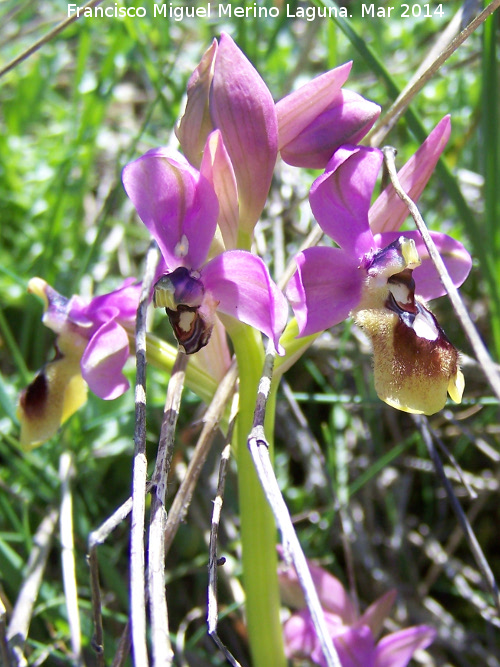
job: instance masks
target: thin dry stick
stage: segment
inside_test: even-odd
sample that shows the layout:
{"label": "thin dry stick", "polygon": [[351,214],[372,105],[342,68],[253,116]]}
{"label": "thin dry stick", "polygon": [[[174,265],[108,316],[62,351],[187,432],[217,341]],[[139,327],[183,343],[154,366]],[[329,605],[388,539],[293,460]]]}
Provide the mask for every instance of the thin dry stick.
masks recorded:
{"label": "thin dry stick", "polygon": [[14,665],[23,666],[28,664],[23,653],[26,640],[34,607],[42,580],[59,514],[58,509],[52,509],[42,521],[33,539],[33,547],[28,560],[27,569],[22,586],[13,609],[7,633],[7,637]]}
{"label": "thin dry stick", "polygon": [[96,653],[96,657],[97,667],[104,667],[103,625],[102,620],[101,595],[99,581],[99,573],[97,553],[97,546],[103,543],[114,529],[129,515],[132,509],[132,498],[130,497],[101,526],[89,535],[89,553],[88,557],[90,570],[92,606],[94,626],[94,634],[92,640],[92,646]]}
{"label": "thin dry stick", "polygon": [[59,475],[61,482],[60,534],[62,567],[64,588],[70,632],[72,650],[73,654],[72,658],[74,666],[80,666],[84,665],[81,650],[81,629],[78,602],[78,593],[76,577],[75,556],[73,533],[73,508],[70,481],[74,473],[71,454],[64,451],[60,458],[59,469]]}
{"label": "thin dry stick", "polygon": [[403,190],[399,181],[395,166],[395,149],[389,146],[383,148],[385,163],[393,186],[397,194],[406,204],[424,241],[430,257],[438,272],[440,279],[448,294],[458,318],[468,338],[474,352],[496,396],[500,401],[500,377],[490,356],[480,337],[454,284],[419,211],[417,206]]}
{"label": "thin dry stick", "polygon": [[263,374],[260,381],[254,417],[253,427],[248,439],[248,445],[258,476],[282,537],[283,546],[286,554],[290,556],[296,570],[313,623],[328,667],[341,667],[338,655],[334,647],[325,621],[323,612],[306,560],[296,533],[287,507],[280,490],[269,455],[269,449],[264,430],[264,421],[267,402],[270,393],[272,373],[275,353],[270,347],[266,357]]}
{"label": "thin dry stick", "polygon": [[[74,22],[80,18],[76,12],[74,15],[61,22],[44,36],[33,44],[23,52],[17,56],[0,70],[0,77],[1,77],[38,50]],[[104,0],[91,0],[78,9],[83,18],[84,9],[93,8],[99,4]]]}
{"label": "thin dry stick", "polygon": [[217,591],[217,568],[224,563],[217,558],[217,546],[218,532],[223,503],[224,490],[226,477],[230,455],[232,435],[236,418],[237,408],[237,396],[233,400],[232,414],[225,445],[221,457],[216,497],[214,503],[211,526],[209,550],[209,576],[208,599],[208,611],[207,615],[208,633],[212,638],[227,660],[234,667],[242,667],[223,643],[217,634],[218,614]]}
{"label": "thin dry stick", "polygon": [[187,363],[187,355],[179,348],[168,386],[155,468],[152,479],[153,487],[149,536],[148,583],[151,626],[151,640],[153,655],[153,664],[157,667],[161,665],[170,666],[173,660],[173,653],[169,636],[168,613],[165,586],[165,565],[164,530],[166,519],[165,503],[167,483],[174,447],[176,427],[179,413]]}
{"label": "thin dry stick", "polygon": [[149,665],[146,641],[145,567],[144,534],[147,463],[146,454],[146,317],[148,304],[158,258],[157,244],[151,243],[146,260],[146,269],[137,314],[135,343],[136,349],[135,426],[134,440],[135,444],[132,489],[132,514],[130,560],[130,597],[132,644],[135,664],[141,667]]}
{"label": "thin dry stick", "polygon": [[500,0],[494,0],[454,38],[424,72],[423,72],[405,88],[387,112],[374,127],[365,139],[369,141],[371,146],[378,146],[406,109],[416,95],[435,74],[444,63],[471,34],[500,6]]}
{"label": "thin dry stick", "polygon": [[124,667],[125,664],[130,652],[131,641],[130,640],[130,622],[128,621],[124,630],[120,638],[116,652],[113,658],[111,667]]}
{"label": "thin dry stick", "polygon": [[179,526],[186,514],[190,504],[195,487],[214,438],[227,405],[233,391],[238,372],[236,362],[235,360],[220,383],[206,412],[203,419],[204,425],[190,461],[184,478],[177,492],[167,517],[164,536],[165,544],[165,554],[168,553]]}
{"label": "thin dry stick", "polygon": [[7,642],[6,608],[0,595],[0,664],[5,667],[11,667],[12,663],[10,657]]}
{"label": "thin dry stick", "polygon": [[426,446],[439,478],[445,489],[448,499],[457,518],[473,555],[493,598],[494,604],[500,611],[500,595],[494,576],[474,533],[472,528],[455,494],[452,486],[444,470],[443,465],[435,447],[432,432],[427,418],[420,415],[414,415],[414,419],[419,426]]}

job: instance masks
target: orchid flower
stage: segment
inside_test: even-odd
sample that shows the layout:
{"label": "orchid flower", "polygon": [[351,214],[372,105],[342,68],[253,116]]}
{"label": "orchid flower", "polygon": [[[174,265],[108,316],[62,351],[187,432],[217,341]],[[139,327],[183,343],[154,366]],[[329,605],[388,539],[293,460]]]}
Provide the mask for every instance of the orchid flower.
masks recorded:
{"label": "orchid flower", "polygon": [[[296,256],[297,269],[286,290],[296,316],[300,335],[305,336],[328,328],[352,315],[372,340],[374,353],[375,387],[380,398],[394,407],[408,412],[431,414],[443,408],[448,391],[453,400],[460,403],[464,382],[458,363],[458,354],[425,304],[426,300],[442,296],[445,291],[418,232],[414,231],[397,232],[406,215],[392,192],[385,191],[370,210],[371,197],[383,158],[380,150],[354,146],[344,146],[338,149],[328,164],[324,174],[315,181],[310,191],[310,202],[313,214],[324,231],[339,247],[313,247]],[[444,118],[401,173],[411,196],[419,195],[441,151],[449,130],[449,118]],[[461,243],[442,233],[430,232],[456,286],[462,284],[471,269],[471,258]],[[422,155],[428,158],[427,164],[419,159]]]}
{"label": "orchid flower", "polygon": [[219,202],[212,184],[177,152],[161,148],[151,150],[124,168],[123,184],[140,217],[158,244],[167,269],[156,285],[154,298],[156,307],[165,307],[179,343],[188,354],[197,352],[208,343],[216,315],[228,316],[256,328],[274,341],[275,347],[279,350],[279,338],[286,323],[287,305],[284,297],[270,277],[266,266],[260,258],[242,250],[227,250],[207,261],[210,248],[216,229],[219,212]]}
{"label": "orchid flower", "polygon": [[239,226],[247,235],[251,233],[262,211],[268,194],[277,157],[279,150],[285,162],[295,166],[324,167],[336,148],[347,142],[356,143],[366,134],[380,113],[380,108],[355,93],[341,89],[349,74],[352,63],[347,63],[316,78],[284,98],[275,105],[270,92],[263,80],[229,35],[223,32],[218,43],[215,39],[203,56],[188,83],[186,109],[177,129],[177,135],[185,156],[193,166],[200,168],[208,136],[214,129],[218,129],[234,173],[239,205]]}
{"label": "orchid flower", "polygon": [[[321,567],[309,563],[309,568],[324,612],[325,620],[341,663],[343,667],[406,667],[415,652],[426,647],[435,639],[436,630],[426,625],[415,626],[392,633],[377,641],[383,627],[384,620],[388,615],[396,597],[396,591],[390,591],[379,598],[359,617],[354,606],[340,581]],[[286,653],[289,658],[305,658],[322,667],[327,664],[324,657],[294,568],[282,566],[279,573],[280,585],[285,603],[296,609],[285,623],[284,630]]]}
{"label": "orchid flower", "polygon": [[121,371],[129,355],[129,334],[134,331],[136,313],[141,287],[134,279],[129,279],[116,291],[88,300],[76,295],[69,299],[61,295],[43,280],[35,277],[28,283],[28,291],[42,298],[44,305],[43,323],[57,334],[55,359],[44,366],[33,381],[20,395],[18,413],[21,424],[21,445],[26,446],[37,444],[54,435],[61,424],[86,402],[87,386],[100,397],[109,401],[121,395],[129,388],[129,383]]}

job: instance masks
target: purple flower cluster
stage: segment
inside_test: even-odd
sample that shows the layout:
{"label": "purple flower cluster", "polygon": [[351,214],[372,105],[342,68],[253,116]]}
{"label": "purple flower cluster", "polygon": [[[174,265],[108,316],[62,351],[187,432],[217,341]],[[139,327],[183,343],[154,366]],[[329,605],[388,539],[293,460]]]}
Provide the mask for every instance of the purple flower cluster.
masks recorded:
{"label": "purple flower cluster", "polygon": [[[379,116],[380,107],[343,87],[352,68],[349,62],[314,79],[276,103],[259,74],[227,33],[208,48],[188,82],[186,108],[176,130],[182,152],[156,147],[124,167],[123,187],[161,251],[162,260],[154,295],[154,305],[165,308],[178,341],[187,353],[196,353],[208,344],[215,325],[219,331],[221,321],[231,335],[236,321],[250,325],[271,339],[280,355],[285,352],[279,341],[288,317],[288,301],[273,281],[263,260],[250,252],[254,227],[266,204],[277,157],[293,166],[326,169],[311,187],[310,202],[314,216],[337,247],[314,247],[296,255],[297,270],[286,289],[302,336],[317,333],[352,315],[372,340],[375,357],[375,385],[380,398],[399,409],[430,414],[444,406],[447,392],[458,401],[464,386],[456,352],[424,302],[445,292],[417,232],[398,232],[407,211],[390,186],[370,205],[382,160],[382,152],[357,145]],[[120,372],[128,354],[128,335],[120,322],[133,323],[138,287],[128,287],[84,305],[74,296],[55,326],[51,297],[44,321],[57,332],[60,349],[67,328],[82,334],[87,345],[78,353],[82,376],[94,393],[108,400],[122,394],[128,385]],[[430,176],[450,134],[449,117],[443,119],[399,175],[410,196],[417,199]],[[441,233],[432,233],[456,285],[461,284],[470,270],[470,256],[460,243]],[[425,373],[413,359],[427,360]]]}

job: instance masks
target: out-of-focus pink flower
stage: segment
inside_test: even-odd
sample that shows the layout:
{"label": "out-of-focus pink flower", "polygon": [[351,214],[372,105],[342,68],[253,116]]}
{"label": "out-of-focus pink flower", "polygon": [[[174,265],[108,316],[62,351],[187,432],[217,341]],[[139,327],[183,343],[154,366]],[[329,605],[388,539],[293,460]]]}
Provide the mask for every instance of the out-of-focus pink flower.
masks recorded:
{"label": "out-of-focus pink flower", "polygon": [[[389,614],[396,597],[396,591],[390,591],[378,599],[360,616],[356,614],[354,606],[340,581],[323,569],[309,562],[311,574],[324,612],[325,620],[341,663],[342,667],[405,667],[415,652],[426,647],[435,639],[436,629],[423,625],[411,627],[388,635],[378,640],[385,620]],[[294,568],[281,565],[279,573],[280,584],[284,601],[296,609],[284,625],[285,648],[287,657],[308,659],[315,664],[323,667],[327,664],[318,641],[310,614],[306,607],[298,579]]]}
{"label": "out-of-focus pink flower", "polygon": [[21,424],[21,444],[25,446],[39,443],[51,437],[63,422],[71,416],[86,400],[87,386],[98,396],[107,400],[117,398],[128,389],[129,383],[121,371],[129,355],[129,335],[133,335],[141,285],[129,278],[117,291],[90,299],[74,296],[69,299],[61,295],[43,280],[34,277],[29,283],[28,290],[42,298],[45,305],[43,323],[56,333],[56,356],[53,361],[46,364],[33,381],[20,395],[18,413]]}

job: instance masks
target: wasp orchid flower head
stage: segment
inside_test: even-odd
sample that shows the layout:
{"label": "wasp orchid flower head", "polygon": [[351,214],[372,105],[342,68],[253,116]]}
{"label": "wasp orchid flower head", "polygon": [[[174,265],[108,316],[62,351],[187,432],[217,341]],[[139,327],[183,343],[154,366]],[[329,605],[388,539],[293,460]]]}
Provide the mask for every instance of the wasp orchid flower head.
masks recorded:
{"label": "wasp orchid flower head", "polygon": [[[390,634],[379,639],[385,620],[388,616],[396,597],[396,591],[390,591],[379,598],[360,615],[357,614],[354,606],[341,582],[327,571],[312,563],[308,564],[324,614],[326,624],[340,660],[342,667],[406,667],[416,651],[425,648],[432,643],[437,633],[432,627],[423,625],[407,628]],[[315,664],[322,667],[327,665],[294,568],[281,564],[279,572],[280,587],[284,602],[294,610],[284,626],[284,638],[287,657],[308,659]]]}
{"label": "wasp orchid flower head", "polygon": [[129,355],[129,335],[133,335],[141,286],[133,279],[128,280],[116,291],[89,300],[76,295],[69,299],[61,295],[41,278],[33,278],[28,285],[28,291],[40,297],[44,303],[43,323],[56,333],[55,358],[41,369],[31,384],[20,395],[18,413],[21,425],[21,446],[27,446],[40,443],[54,435],[60,426],[86,402],[87,386],[99,397],[108,400],[118,397],[128,389],[129,383],[121,371]]}
{"label": "wasp orchid flower head", "polygon": [[162,148],[150,151],[125,167],[123,173],[123,184],[141,219],[159,245],[165,265],[164,275],[156,282],[154,300],[156,307],[165,307],[178,341],[187,353],[195,353],[207,344],[217,314],[234,318],[259,330],[271,339],[279,351],[279,339],[287,320],[287,304],[284,296],[271,279],[267,267],[259,257],[242,250],[227,250],[209,259],[209,253],[216,229],[220,211],[219,200],[211,181],[196,169],[179,153]]}
{"label": "wasp orchid flower head", "polygon": [[[375,209],[372,224],[376,230],[382,216],[391,219],[387,205],[370,207],[371,197],[383,157],[379,150],[346,145],[337,150],[327,166],[325,173],[314,182],[309,196],[313,214],[325,232],[340,247],[314,247],[298,254],[296,258],[297,269],[286,290],[296,316],[300,335],[308,335],[324,330],[345,319],[351,313],[373,341],[375,387],[380,398],[394,407],[408,412],[431,414],[443,408],[448,392],[454,401],[460,402],[464,384],[458,361],[458,355],[426,305],[426,301],[444,295],[444,287],[417,231],[397,231],[405,217],[390,193],[381,195],[385,201],[393,201],[395,214],[391,224],[384,224],[384,231],[373,234],[368,214]],[[471,258],[461,243],[442,233],[430,232],[456,286],[462,284],[471,269]],[[446,119],[428,138],[421,148],[421,153],[437,155],[442,149],[442,129]],[[415,159],[406,170],[405,179],[409,184],[410,195],[424,187],[426,177],[412,178],[418,171]],[[428,165],[418,163],[427,178],[433,169]]]}

